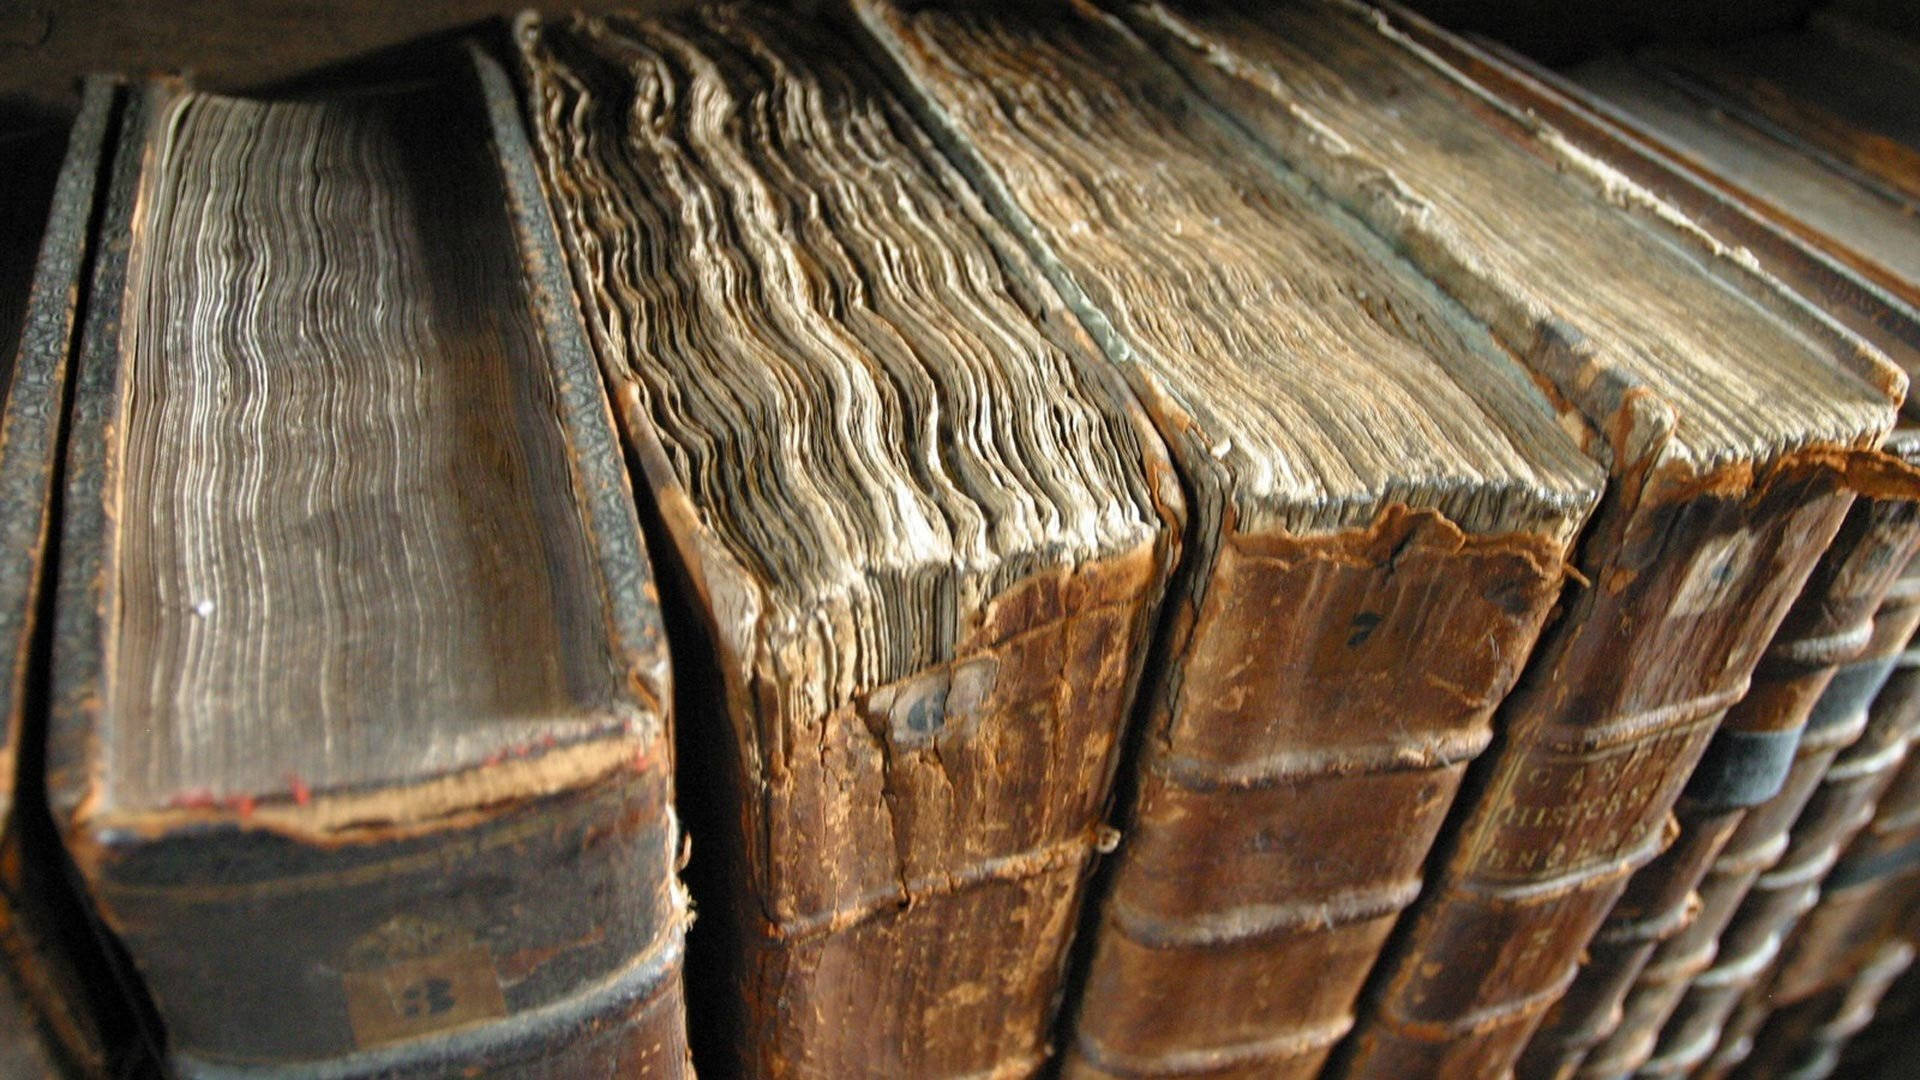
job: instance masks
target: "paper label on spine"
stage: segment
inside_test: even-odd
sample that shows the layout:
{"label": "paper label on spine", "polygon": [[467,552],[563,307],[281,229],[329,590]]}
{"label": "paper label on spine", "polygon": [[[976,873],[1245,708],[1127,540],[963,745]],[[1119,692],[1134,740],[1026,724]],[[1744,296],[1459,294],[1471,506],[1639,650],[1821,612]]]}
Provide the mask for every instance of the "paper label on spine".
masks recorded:
{"label": "paper label on spine", "polygon": [[491,953],[464,931],[428,920],[398,915],[348,948],[342,978],[349,1019],[357,1046],[364,1048],[415,1038],[445,1029],[506,1016],[508,1012]]}
{"label": "paper label on spine", "polygon": [[447,1028],[507,1016],[506,1004],[490,957],[484,949],[476,946],[437,956],[402,962],[374,972],[350,972],[342,975],[356,1044],[363,1048],[413,1038]]}

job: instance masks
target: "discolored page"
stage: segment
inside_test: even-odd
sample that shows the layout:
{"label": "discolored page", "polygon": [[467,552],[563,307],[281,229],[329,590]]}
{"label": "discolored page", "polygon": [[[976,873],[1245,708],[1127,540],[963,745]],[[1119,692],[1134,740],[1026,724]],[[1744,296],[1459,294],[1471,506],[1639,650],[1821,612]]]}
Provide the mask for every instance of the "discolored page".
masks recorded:
{"label": "discolored page", "polygon": [[704,882],[694,966],[725,984],[698,1000],[716,1069],[772,1077],[1028,1075],[1043,1065],[1088,871],[1103,828],[1126,720],[1179,543],[1184,501],[1159,439],[1052,289],[843,38],[816,24],[743,3],[652,22],[614,16],[517,26],[546,176],[598,354],[660,518],[658,545],[684,571],[689,610],[679,657],[716,673],[686,710],[686,760],[699,762],[692,874]]}
{"label": "discolored page", "polygon": [[1374,974],[1378,994],[1353,1036],[1344,1066],[1347,1076],[1483,1076],[1505,1071],[1574,976],[1580,953],[1632,875],[1666,845],[1671,807],[1727,707],[1744,697],[1751,671],[1857,490],[1911,495],[1904,471],[1876,453],[1906,382],[1881,354],[1759,273],[1680,215],[1531,115],[1486,92],[1401,29],[1401,23],[1361,4],[1333,1],[1261,6],[1121,4],[1133,24],[1261,143],[1369,223],[1490,325],[1542,381],[1608,436],[1613,484],[1578,559],[1588,581],[1503,708],[1504,741],[1455,837],[1443,871]]}
{"label": "discolored page", "polygon": [[[1912,281],[1865,254],[1866,237],[1886,252],[1920,229],[1913,218],[1841,172],[1827,168],[1788,144],[1747,145],[1763,161],[1723,149],[1708,137],[1692,138],[1685,122],[1668,122],[1673,112],[1688,108],[1700,121],[1734,127],[1738,122],[1715,110],[1709,100],[1667,88],[1651,67],[1636,59],[1602,58],[1563,75],[1488,40],[1464,40],[1404,12],[1394,24],[1413,42],[1509,105],[1544,121],[1576,148],[1685,214],[1722,245],[1744,248],[1760,268],[1882,351],[1910,377],[1920,369],[1920,294]],[[1808,188],[1804,200],[1769,179],[1777,169],[1797,173],[1792,189]]]}
{"label": "discolored page", "polygon": [[900,6],[855,5],[903,87],[998,214],[1018,230],[1149,408],[1190,488],[1197,525],[1170,621],[1121,851],[1102,907],[1067,1052],[1067,1075],[1312,1076],[1344,1031],[1373,955],[1421,884],[1422,866],[1467,766],[1493,736],[1489,722],[1559,595],[1565,553],[1598,493],[1599,467],[1580,450],[1587,431],[1557,411],[1492,334],[1353,218],[1251,144],[1118,22],[1084,5],[1036,11],[1005,5]]}
{"label": "discolored page", "polygon": [[1587,64],[1570,73],[1580,86],[1637,122],[1688,161],[1724,179],[1771,218],[1802,232],[1815,231],[1830,239],[1832,248],[1845,263],[1902,295],[1908,304],[1920,302],[1920,229],[1914,202],[1859,180],[1850,170],[1834,168],[1817,152],[1765,124],[1726,109],[1723,95],[1663,69],[1654,58],[1613,57]]}
{"label": "discolored page", "polygon": [[665,645],[624,471],[502,72],[482,58],[478,67],[401,89],[306,100],[255,100],[200,93],[167,81],[144,86],[125,114],[88,306],[66,479],[49,769],[55,817],[99,911],[152,996],[176,1073],[238,1075],[297,1067],[346,1076],[489,1071],[516,1076],[683,1070],[686,1050],[678,974],[686,905],[675,877]]}

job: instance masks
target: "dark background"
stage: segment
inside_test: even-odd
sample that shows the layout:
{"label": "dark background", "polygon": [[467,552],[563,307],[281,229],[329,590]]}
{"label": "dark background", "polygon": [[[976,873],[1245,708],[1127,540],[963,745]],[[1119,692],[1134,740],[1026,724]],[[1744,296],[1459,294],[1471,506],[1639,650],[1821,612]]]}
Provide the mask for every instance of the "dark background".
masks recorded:
{"label": "dark background", "polygon": [[[77,77],[92,71],[116,71],[132,75],[186,70],[205,88],[232,90],[273,83],[325,64],[527,6],[524,0],[0,0],[0,131],[30,128],[72,112]],[[1602,50],[1652,40],[1718,41],[1793,27],[1821,0],[1416,0],[1412,5],[1449,28],[1485,32],[1550,62],[1565,63]],[[1835,6],[1912,31],[1920,28],[1920,5],[1910,0],[1841,0]],[[689,0],[556,0],[551,10],[663,9],[685,5]]]}

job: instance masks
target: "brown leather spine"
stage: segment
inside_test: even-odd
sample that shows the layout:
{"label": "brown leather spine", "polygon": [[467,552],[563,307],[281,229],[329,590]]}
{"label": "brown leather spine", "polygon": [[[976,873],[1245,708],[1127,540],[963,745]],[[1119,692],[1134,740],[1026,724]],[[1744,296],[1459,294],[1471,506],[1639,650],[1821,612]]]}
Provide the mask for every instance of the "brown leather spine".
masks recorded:
{"label": "brown leather spine", "polygon": [[1891,984],[1914,963],[1914,947],[1909,941],[1885,941],[1864,966],[1850,978],[1824,988],[1812,996],[1775,1011],[1754,1040],[1754,1048],[1735,1075],[1753,1080],[1821,1080],[1834,1074],[1846,1043],[1872,1020],[1877,1006]]}
{"label": "brown leather spine", "polygon": [[[760,868],[745,982],[749,1026],[743,1048],[755,1076],[838,1076],[867,1069],[878,1075],[1020,1075],[1039,1069],[1086,873],[1099,838],[1125,708],[1130,702],[1166,563],[1164,551],[1143,550],[1138,556],[1035,579],[1004,597],[972,639],[958,644],[953,664],[865,694],[865,703],[825,717],[826,752],[796,754],[775,781],[764,813],[778,843]],[[957,733],[934,754],[901,752],[886,769],[870,755],[875,730],[904,734],[904,718],[935,684],[945,693],[946,723]],[[877,797],[853,802],[827,771],[855,767]],[[961,685],[979,671],[991,671],[988,694],[962,702]],[[820,836],[849,836],[837,860],[818,857]],[[994,820],[996,828],[953,829],[953,818]]]}
{"label": "brown leather spine", "polygon": [[[1834,718],[1861,716],[1887,676],[1894,654],[1904,643],[1909,605],[1892,604],[1879,620],[1874,615],[1920,539],[1920,508],[1907,501],[1861,499],[1853,508],[1756,668],[1747,696],[1729,711],[1674,810],[1680,831],[1673,845],[1636,874],[1587,949],[1587,959],[1566,996],[1557,1003],[1517,1064],[1521,1077],[1610,1076],[1628,1073],[1649,1055],[1658,1029],[1644,1001],[1636,1007],[1634,1026],[1620,1030],[1626,999],[1644,969],[1657,956],[1656,981],[1684,978],[1710,961],[1719,909],[1705,913],[1697,890],[1733,836],[1740,838],[1727,857],[1735,863],[1753,862],[1752,852],[1773,843],[1785,825],[1781,812],[1762,813],[1754,831],[1741,828],[1751,807],[1772,805],[1800,763],[1802,793],[1819,770],[1813,764]],[[1795,752],[1809,724],[1818,729],[1806,755]]]}
{"label": "brown leather spine", "polygon": [[1847,1077],[1878,1077],[1882,1080],[1896,1080],[1902,1069],[1911,1067],[1911,1037],[1916,1019],[1920,1017],[1920,966],[1909,966],[1894,980],[1880,1000],[1869,1023],[1842,1047],[1836,1072]]}
{"label": "brown leather spine", "polygon": [[[1842,709],[1832,709],[1832,719],[1809,730],[1796,766],[1779,796],[1752,816],[1763,825],[1791,822],[1782,856],[1774,865],[1754,875],[1742,894],[1737,875],[1724,875],[1724,892],[1707,898],[1714,909],[1732,908],[1717,943],[1713,965],[1694,977],[1663,1026],[1654,1055],[1642,1068],[1651,1075],[1678,1076],[1693,1070],[1725,1043],[1721,1030],[1744,996],[1759,983],[1777,956],[1783,936],[1818,894],[1819,884],[1846,842],[1860,829],[1899,762],[1920,714],[1920,672],[1901,664],[1874,700],[1857,737],[1846,738],[1850,725]],[[1871,664],[1890,669],[1901,655],[1892,642],[1910,640],[1920,617],[1920,590],[1910,567],[1908,575],[1889,594],[1876,621],[1874,641],[1855,668],[1865,673]],[[1751,852],[1765,847],[1756,830]]]}
{"label": "brown leather spine", "polygon": [[1696,804],[1683,795],[1675,810],[1678,832],[1671,846],[1636,873],[1584,951],[1584,961],[1572,985],[1550,1011],[1515,1065],[1516,1077],[1560,1079],[1578,1075],[1608,1075],[1605,1055],[1589,1061],[1589,1054],[1618,1036],[1628,994],[1660,945],[1686,930],[1699,914],[1698,898],[1691,889],[1721,850],[1739,819],[1739,810]]}
{"label": "brown leather spine", "polygon": [[[1794,927],[1775,964],[1738,999],[1696,1077],[1712,1080],[1738,1072],[1754,1074],[1746,1065],[1781,1010],[1778,1030],[1764,1038],[1773,1045],[1766,1056],[1778,1054],[1780,1044],[1796,1041],[1795,1030],[1817,1026],[1843,998],[1844,987],[1870,970],[1877,950],[1896,939],[1915,940],[1917,928],[1911,920],[1920,909],[1920,807],[1920,760],[1910,757],[1903,762],[1874,809],[1872,822],[1854,838],[1822,883],[1817,905]],[[1920,664],[1920,655],[1909,653],[1904,659]]]}
{"label": "brown leather spine", "polygon": [[1422,864],[1470,759],[1487,744],[1492,710],[1512,684],[1560,589],[1563,550],[1551,537],[1469,537],[1431,512],[1391,512],[1372,529],[1309,539],[1239,534],[1228,540],[1150,730],[1141,794],[1104,913],[1067,1070],[1068,1076],[1314,1076],[1348,1026],[1363,981],[1398,914],[1419,891]]}
{"label": "brown leather spine", "polygon": [[[1542,173],[1539,204],[1586,210],[1620,192],[1522,112],[1476,92],[1398,35],[1394,17],[1356,4],[1246,9],[1214,5],[1192,19],[1160,4],[1128,4],[1135,25],[1263,144],[1412,256],[1425,271],[1507,335],[1508,344],[1615,441],[1615,481],[1600,527],[1586,537],[1581,567],[1594,583],[1536,655],[1503,711],[1502,746],[1489,756],[1438,879],[1399,930],[1372,982],[1378,990],[1349,1039],[1343,1070],[1348,1077],[1477,1076],[1505,1073],[1573,977],[1578,955],[1633,873],[1664,848],[1671,807],[1725,709],[1743,696],[1753,667],[1848,504],[1797,488],[1798,454],[1783,446],[1707,476],[1654,469],[1640,456],[1657,430],[1653,414],[1675,417],[1658,389],[1628,376],[1597,394],[1600,359],[1586,360],[1573,377],[1562,362],[1615,346],[1552,312],[1555,302],[1528,299],[1518,276],[1490,270],[1487,255],[1464,238],[1506,218],[1478,203],[1484,184],[1451,186],[1448,178],[1496,160],[1512,174],[1551,159],[1554,177],[1586,177],[1566,192]],[[1713,261],[1715,277],[1819,335],[1836,329],[1747,264],[1721,261],[1727,250],[1649,201],[1621,200],[1632,220]],[[1847,345],[1826,359],[1883,377],[1893,374],[1882,358],[1860,368]],[[1495,228],[1481,237],[1487,251],[1523,250],[1527,243]],[[1734,550],[1740,569],[1709,570]],[[1692,573],[1716,575],[1713,586],[1685,580]]]}
{"label": "brown leather spine", "polygon": [[1912,964],[1915,940],[1920,938],[1920,759],[1906,759],[1874,809],[1872,822],[1855,837],[1821,884],[1819,902],[1793,929],[1769,978],[1749,993],[1730,1022],[1710,1068],[1756,1078],[1774,1075],[1814,1078],[1832,1074],[1849,1039],[1867,1025],[1888,985]]}
{"label": "brown leather spine", "polygon": [[1744,695],[1751,670],[1845,513],[1849,500],[1791,464],[1752,489],[1723,488],[1676,499],[1651,491],[1592,569],[1592,582],[1503,711],[1507,746],[1491,760],[1486,789],[1464,823],[1438,889],[1424,900],[1391,962],[1373,1022],[1356,1045],[1350,1076],[1482,1076],[1506,1069],[1571,980],[1579,954],[1636,869],[1651,861],[1668,839],[1669,811],[1724,711]]}
{"label": "brown leather spine", "polygon": [[[652,491],[662,544],[686,577],[689,620],[681,654],[714,668],[688,710],[705,724],[685,741],[711,758],[697,799],[709,804],[693,857],[714,867],[713,920],[693,938],[713,966],[703,1045],[713,1069],[755,1077],[1026,1076],[1044,1067],[1088,869],[1111,835],[1105,825],[1121,744],[1180,539],[1184,502],[1163,446],[1061,299],[946,167],[872,69],[830,32],[752,5],[727,5],[657,21],[520,22],[518,34],[554,198],[562,204],[579,294],[593,299],[597,328],[623,316],[600,265],[611,224],[582,211],[608,192],[672,218],[711,199],[723,233],[763,219],[767,200],[823,223],[770,240],[747,235],[725,258],[774,276],[799,263],[818,298],[774,310],[776,354],[796,332],[818,337],[886,381],[907,378],[875,345],[956,364],[980,334],[1026,343],[1022,318],[1087,379],[1075,391],[1127,440],[1113,467],[1140,495],[1141,531],[1094,556],[1052,525],[1032,526],[1033,537],[989,545],[1008,571],[992,578],[965,564],[979,556],[877,550],[835,568],[851,583],[919,573],[933,584],[923,625],[881,624],[812,585],[802,594],[820,633],[780,625],[777,593],[795,583],[748,566],[713,522],[733,509],[678,471],[693,436],[674,429],[633,369],[654,360],[619,337],[601,353],[630,446]],[[712,240],[663,229],[643,236],[669,270],[636,272],[673,283],[692,320],[735,316],[730,283],[680,281],[680,269],[715,259]],[[927,399],[941,426],[885,440],[945,457],[961,423],[991,429],[989,403],[941,394]],[[891,311],[948,288],[977,314],[949,340],[927,336]],[[636,146],[609,182],[569,149],[560,114],[580,117],[596,138]],[[822,163],[791,145],[804,139],[871,169],[840,192],[808,192]],[[922,257],[994,268],[957,285],[914,268]],[[707,376],[666,359],[657,366],[692,396]],[[626,57],[658,58],[659,67],[628,96]],[[810,413],[844,410],[843,397],[811,389],[799,396]],[[594,85],[610,66],[620,90],[572,96],[568,85]],[[864,208],[873,187],[907,212],[893,216]],[[750,137],[720,148],[703,131],[723,127]],[[930,223],[916,206],[921,197],[955,211]],[[683,170],[703,174],[696,196],[674,186]],[[829,493],[797,505],[827,507],[856,497]],[[1046,401],[1022,388],[1012,412]],[[689,114],[673,101],[725,100]],[[776,425],[827,422],[769,413]],[[860,320],[888,335],[848,336]],[[620,125],[651,125],[654,141]]]}
{"label": "brown leather spine", "polygon": [[1870,824],[1857,835],[1821,885],[1819,902],[1793,930],[1766,990],[1775,1004],[1790,1003],[1809,996],[1829,983],[1859,968],[1871,951],[1885,941],[1904,934],[1920,892],[1920,758],[1908,758],[1886,790]]}

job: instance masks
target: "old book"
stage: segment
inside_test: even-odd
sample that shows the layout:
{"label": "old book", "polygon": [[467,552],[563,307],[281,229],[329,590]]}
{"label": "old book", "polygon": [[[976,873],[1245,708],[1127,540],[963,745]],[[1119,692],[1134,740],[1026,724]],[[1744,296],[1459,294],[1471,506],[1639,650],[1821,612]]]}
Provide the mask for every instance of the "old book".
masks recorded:
{"label": "old book", "polygon": [[[1728,711],[1674,808],[1679,835],[1660,856],[1636,872],[1588,946],[1579,974],[1530,1041],[1516,1068],[1520,1077],[1626,1076],[1648,1059],[1677,987],[1707,967],[1741,881],[1762,869],[1766,851],[1779,852],[1787,828],[1836,753],[1865,729],[1867,712],[1920,621],[1920,593],[1908,586],[1883,602],[1920,542],[1920,505],[1908,500],[1860,499],[1854,507],[1762,656],[1745,697]],[[1631,1005],[1633,1023],[1623,1024],[1628,997],[1645,974],[1646,990]]]}
{"label": "old book", "polygon": [[1585,91],[1601,102],[1615,122],[1626,125],[1766,220],[1795,235],[1810,238],[1850,270],[1911,305],[1920,303],[1920,254],[1914,205],[1833,166],[1805,145],[1724,107],[1724,97],[1641,56],[1613,56],[1590,62],[1569,73]]}
{"label": "old book", "polygon": [[1905,968],[1893,981],[1881,997],[1863,1028],[1849,1037],[1840,1049],[1835,1074],[1850,1078],[1870,1078],[1874,1080],[1900,1080],[1911,1076],[1915,1062],[1915,1047],[1911,1038],[1916,1022],[1920,1022],[1920,962]]}
{"label": "old book", "polygon": [[1361,985],[1385,936],[1420,889],[1423,864],[1469,761],[1489,743],[1491,712],[1510,687],[1559,593],[1567,548],[1596,497],[1601,475],[1544,396],[1490,333],[1355,219],[1250,142],[1116,20],[1083,5],[1052,12],[871,3],[856,6],[903,88],[996,211],[1015,227],[1148,406],[1188,484],[1194,527],[1149,708],[1122,847],[1096,920],[1064,1067],[1068,1076],[1314,1076],[1349,1025]]}
{"label": "old book", "polygon": [[1304,3],[1240,10],[1200,3],[1178,12],[1145,2],[1126,5],[1130,18],[1258,139],[1366,219],[1490,324],[1546,385],[1606,434],[1615,483],[1580,553],[1580,569],[1595,586],[1580,593],[1502,711],[1504,740],[1458,830],[1439,876],[1374,977],[1378,995],[1348,1047],[1347,1076],[1493,1075],[1507,1069],[1574,975],[1581,950],[1638,868],[1669,840],[1669,811],[1726,708],[1744,696],[1751,671],[1858,486],[1888,493],[1862,471],[1898,472],[1875,452],[1905,383],[1881,354],[1753,269],[1676,212],[1523,110],[1473,82],[1401,28],[1416,21],[1344,2]]}
{"label": "old book", "polygon": [[1840,1049],[1836,1072],[1845,1077],[1873,1077],[1879,1080],[1895,1080],[1912,1069],[1915,1049],[1911,1036],[1916,1022],[1920,1020],[1920,966],[1910,965],[1897,976],[1881,997],[1865,1027],[1852,1035]]}
{"label": "old book", "polygon": [[[1908,755],[1873,810],[1872,820],[1852,839],[1821,882],[1820,901],[1793,929],[1774,968],[1749,991],[1727,1026],[1717,1051],[1704,1070],[1714,1074],[1773,1075],[1782,1066],[1805,1068],[1810,1076],[1833,1061],[1841,1044],[1868,1021],[1888,981],[1899,974],[1920,930],[1920,760]],[[1920,711],[1920,669],[1903,672],[1903,704],[1908,712]],[[1920,666],[1920,654],[1907,661]]]}
{"label": "old book", "polygon": [[170,1071],[184,1076],[681,1075],[686,1053],[678,974],[686,905],[676,880],[665,643],[621,458],[504,75],[486,60],[402,87],[305,100],[224,98],[165,80],[142,86],[123,114],[76,376],[61,537],[48,766],[53,813],[86,885],[165,1024]]}
{"label": "old book", "polygon": [[[1786,840],[1761,847],[1762,837],[1740,847],[1758,874],[1720,876],[1713,893],[1702,895],[1722,924],[1709,967],[1693,975],[1661,1031],[1655,1055],[1644,1068],[1658,1075],[1683,1076],[1713,1054],[1729,1015],[1751,989],[1765,982],[1785,936],[1819,893],[1820,883],[1894,775],[1920,720],[1920,701],[1913,700],[1910,679],[1901,679],[1890,692],[1883,690],[1862,718],[1834,710],[1803,739],[1793,775],[1773,802],[1756,810],[1754,816]],[[1876,621],[1876,640],[1867,653],[1894,660],[1920,620],[1920,576],[1914,567],[1889,597]],[[1773,862],[1764,861],[1761,850],[1780,850]]]}
{"label": "old book", "polygon": [[[1642,63],[1617,57],[1593,61],[1564,76],[1490,41],[1466,41],[1413,20],[1402,24],[1409,37],[1481,85],[1539,116],[1574,144],[1679,209],[1719,240],[1746,248],[1762,268],[1882,350],[1910,376],[1920,368],[1920,278],[1889,268],[1895,254],[1905,258],[1920,238],[1920,221],[1796,149],[1744,128],[1733,128],[1736,146],[1694,132],[1695,125],[1734,125],[1734,120],[1657,79],[1655,71]],[[1889,260],[1885,265],[1865,253],[1870,241]]]}
{"label": "old book", "polygon": [[1855,573],[1866,569],[1864,546],[1877,533],[1902,545],[1892,565],[1907,565],[1907,573],[1886,593],[1872,619],[1872,633],[1853,658],[1837,669],[1813,706],[1772,795],[1747,808],[1721,849],[1694,880],[1696,910],[1689,923],[1661,944],[1635,982],[1619,1026],[1589,1055],[1584,1074],[1616,1076],[1639,1069],[1654,1075],[1683,1075],[1712,1051],[1713,1035],[1701,1033],[1715,1000],[1734,1000],[1773,952],[1750,953],[1740,943],[1723,940],[1754,881],[1777,866],[1788,847],[1788,832],[1837,756],[1870,728],[1869,704],[1882,716],[1881,729],[1899,727],[1887,718],[1900,712],[1882,690],[1920,620],[1920,584],[1907,561],[1919,512],[1910,501],[1861,500],[1829,555],[1838,554]]}
{"label": "old book", "polygon": [[692,871],[705,899],[693,955],[731,983],[699,998],[714,1069],[770,1077],[1028,1075],[1043,1064],[1091,859],[1106,840],[1104,820],[1131,704],[1183,530],[1183,497],[1158,436],[1055,292],[843,38],[795,17],[737,4],[655,22],[619,17],[517,25],[545,172],[598,356],[658,513],[657,547],[682,571],[687,615],[677,655],[714,673],[684,710],[686,760],[701,760]]}
{"label": "old book", "polygon": [[[1903,909],[1897,898],[1902,890],[1887,893],[1880,869],[1902,872],[1907,862],[1920,858],[1920,851],[1910,851],[1905,859],[1895,858],[1887,868],[1876,859],[1864,861],[1832,882],[1830,896],[1806,896],[1807,901],[1829,898],[1832,903],[1819,903],[1809,914],[1811,918],[1793,925],[1793,935],[1784,944],[1790,953],[1840,959],[1862,956],[1862,946],[1885,941],[1886,914]],[[1767,967],[1744,977],[1745,993],[1714,1015],[1727,1017],[1719,1027],[1700,1026],[1709,1040],[1689,1070],[1670,1070],[1670,1075],[1715,1080],[1739,1071],[1753,1052],[1754,1039],[1774,1014],[1774,1001],[1769,986],[1781,956],[1773,948],[1763,957]],[[1887,787],[1882,804],[1895,822],[1901,807],[1912,807],[1912,791],[1920,774],[1904,768]],[[1894,839],[1879,845],[1870,821],[1867,831],[1854,839],[1869,850],[1894,851],[1903,846],[1896,827],[1884,833]],[[1811,965],[1801,958],[1794,966],[1802,970],[1826,970],[1826,965]],[[1903,658],[1903,668],[1920,664],[1920,653]],[[1815,994],[1831,1004],[1838,995]],[[1817,1017],[1818,1004],[1802,1017]],[[1819,947],[1807,948],[1807,942],[1825,942]],[[1828,887],[1832,874],[1819,883]]]}
{"label": "old book", "polygon": [[1908,105],[1920,91],[1920,53],[1890,36],[1859,26],[1834,13],[1825,13],[1791,29],[1724,44],[1715,49],[1672,47],[1649,51],[1646,58],[1713,99],[1717,107],[1802,149],[1914,212],[1920,209],[1920,120]]}
{"label": "old book", "polygon": [[70,131],[0,140],[0,282],[0,380],[6,397],[0,420],[0,640],[5,644],[5,677],[0,679],[0,966],[22,1069],[63,1065],[88,1075],[115,1073],[137,1055],[141,1041],[72,892],[48,812],[44,782],[45,645],[50,638],[48,548],[59,451],[96,188],[104,183],[109,129],[116,109],[117,87],[108,79],[90,80]]}
{"label": "old book", "polygon": [[1754,1045],[1737,1075],[1755,1080],[1786,1076],[1796,1080],[1821,1080],[1836,1073],[1848,1042],[1871,1022],[1884,994],[1897,978],[1913,967],[1916,949],[1912,941],[1897,939],[1882,942],[1860,969],[1804,998],[1774,1010],[1754,1040]]}
{"label": "old book", "polygon": [[1901,667],[1874,708],[1881,721],[1839,762],[1881,759],[1890,763],[1854,791],[1875,791],[1872,801],[1857,800],[1844,849],[1821,860],[1826,865],[1817,886],[1821,901],[1796,921],[1781,944],[1780,962],[1763,983],[1768,994],[1777,1002],[1791,1002],[1807,995],[1841,965],[1863,960],[1880,938],[1901,929],[1900,913],[1914,902],[1920,853],[1920,766],[1910,751],[1920,731],[1920,648],[1901,655]]}
{"label": "old book", "polygon": [[[1892,604],[1878,621],[1876,655],[1845,666],[1845,675],[1823,691],[1834,665],[1866,642],[1867,616],[1905,558],[1896,551],[1917,526],[1910,503],[1872,501],[1857,505],[1763,660],[1747,698],[1729,714],[1677,808],[1681,830],[1672,847],[1635,876],[1590,946],[1579,976],[1531,1041],[1518,1069],[1523,1076],[1625,1076],[1647,1060],[1657,1034],[1691,978],[1712,962],[1717,937],[1754,876],[1780,856],[1786,829],[1834,752],[1857,735],[1910,613],[1911,597]],[[1565,80],[1495,47],[1482,48],[1411,22],[1405,32],[1480,84],[1552,123],[1581,148],[1690,212],[1719,239],[1747,246],[1765,266],[1912,371],[1920,360],[1920,318],[1882,283],[1904,284],[1896,274],[1868,277],[1845,243],[1739,186],[1797,164],[1716,151],[1705,161],[1675,149],[1639,122]],[[1844,211],[1868,194],[1844,177],[1805,159],[1786,191],[1817,222],[1847,224]],[[1896,214],[1878,222],[1873,234],[1893,239],[1917,232],[1912,220]],[[1812,707],[1813,731],[1787,766],[1795,733]],[[1708,786],[1729,791],[1734,780],[1741,798],[1701,798]],[[1729,123],[1725,115],[1700,112],[1700,123]],[[1852,596],[1826,595],[1836,587]]]}

